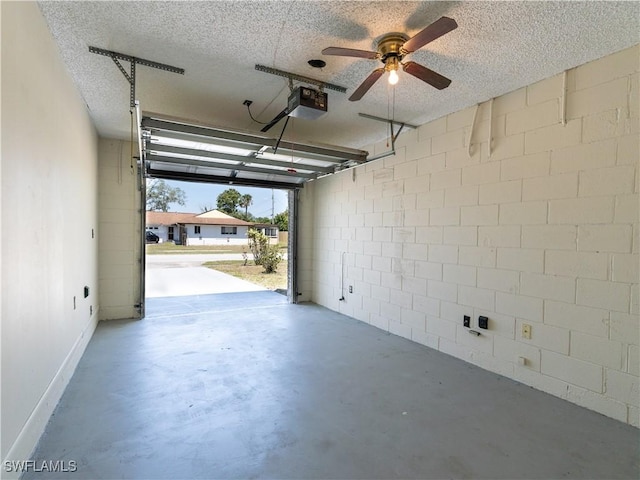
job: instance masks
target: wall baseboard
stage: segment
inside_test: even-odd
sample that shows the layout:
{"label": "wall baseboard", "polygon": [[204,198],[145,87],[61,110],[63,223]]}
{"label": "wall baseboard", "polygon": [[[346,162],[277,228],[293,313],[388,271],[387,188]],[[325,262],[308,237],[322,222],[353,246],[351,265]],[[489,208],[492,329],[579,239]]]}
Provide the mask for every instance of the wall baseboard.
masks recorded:
{"label": "wall baseboard", "polygon": [[1,479],[19,479],[22,472],[8,471],[5,467],[6,462],[29,460],[33,454],[51,416],[62,396],[85,350],[95,331],[98,321],[98,312],[96,311],[77,339],[72,348],[55,375],[8,452],[6,458],[3,459],[0,474]]}

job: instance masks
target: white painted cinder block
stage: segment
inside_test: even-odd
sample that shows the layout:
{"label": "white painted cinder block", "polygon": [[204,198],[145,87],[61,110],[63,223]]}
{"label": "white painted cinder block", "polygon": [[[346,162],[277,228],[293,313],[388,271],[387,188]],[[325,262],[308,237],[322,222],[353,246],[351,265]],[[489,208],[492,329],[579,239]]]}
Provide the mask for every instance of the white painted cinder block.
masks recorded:
{"label": "white painted cinder block", "polygon": [[629,311],[630,305],[630,285],[598,280],[577,278],[577,304],[616,311],[625,313]]}
{"label": "white painted cinder block", "polygon": [[544,151],[551,151],[556,149],[578,144],[581,140],[582,130],[582,123],[580,119],[575,120],[569,120],[566,125],[559,123],[525,132],[525,154],[531,154]]}
{"label": "white painted cinder block", "polygon": [[576,89],[580,90],[604,83],[616,78],[624,77],[638,71],[638,64],[639,62],[637,45],[620,51],[593,62],[588,63],[580,66],[575,69],[575,77]]}
{"label": "white painted cinder block", "polygon": [[612,256],[611,277],[612,281],[616,282],[631,283],[640,283],[640,259],[638,254],[613,254]]}
{"label": "white painted cinder block", "polygon": [[491,247],[461,246],[459,246],[459,264],[464,265],[468,265],[482,267],[494,267],[496,264],[497,249]]}
{"label": "white painted cinder block", "polygon": [[567,330],[553,326],[526,320],[517,319],[516,324],[516,331],[521,333],[523,324],[526,323],[531,326],[531,339],[523,339],[518,334],[516,338],[523,343],[537,346],[543,349],[569,355],[570,343],[570,336]]}
{"label": "white painted cinder block", "polygon": [[460,207],[446,207],[444,208],[434,208],[430,210],[430,225],[438,226],[453,225],[460,225]]}
{"label": "white painted cinder block", "polygon": [[626,366],[626,353],[621,342],[607,339],[578,332],[572,332],[570,346],[570,355],[576,358],[598,364],[612,369],[621,370]]}
{"label": "white painted cinder block", "polygon": [[540,273],[544,271],[544,250],[509,248],[497,248],[497,267],[527,272],[536,272]]}
{"label": "white painted cinder block", "polygon": [[521,226],[478,226],[478,246],[493,247],[520,247],[521,241]]}
{"label": "white painted cinder block", "polygon": [[576,145],[561,149],[556,149],[551,152],[551,174],[556,174],[580,171],[606,167],[615,165],[616,161],[616,148],[617,144],[615,139],[608,139],[602,141],[593,143]]}
{"label": "white painted cinder block", "polygon": [[550,166],[550,152],[542,152],[525,156],[517,155],[512,158],[510,157],[501,161],[501,180],[505,181],[543,176],[549,175]]}
{"label": "white painted cinder block", "polygon": [[587,333],[605,338],[609,336],[609,310],[599,308],[587,307],[570,303],[545,300],[544,305],[544,323],[557,326],[568,330]]}
{"label": "white painted cinder block", "polygon": [[561,251],[547,250],[545,256],[545,274],[588,278],[606,280],[608,277],[609,261],[609,257],[606,253]]}
{"label": "white painted cinder block", "polygon": [[459,206],[478,205],[478,186],[465,186],[463,187],[448,188],[445,192],[445,206],[449,207],[452,206]]}
{"label": "white painted cinder block", "polygon": [[549,351],[543,350],[541,356],[541,372],[569,383],[583,387],[595,392],[603,392],[603,367],[590,363],[568,357],[568,356]]}
{"label": "white painted cinder block", "polygon": [[495,308],[496,312],[516,317],[538,322],[542,322],[543,318],[543,299],[511,294],[503,292],[496,292],[495,297],[496,306]]}
{"label": "white painted cinder block", "polygon": [[639,198],[637,194],[631,195],[617,195],[615,198],[615,204],[614,223],[637,223],[640,217]]}
{"label": "white painted cinder block", "polygon": [[553,98],[542,103],[506,114],[506,135],[511,135],[528,131],[534,130],[538,128],[556,124],[560,121],[560,107],[558,98]]}
{"label": "white painted cinder block", "polygon": [[589,170],[580,172],[580,183],[579,196],[583,197],[588,196],[597,196],[623,194],[629,194],[634,192],[635,167],[631,166],[617,166],[615,167]]}
{"label": "white painted cinder block", "polygon": [[527,105],[535,105],[553,99],[557,99],[562,95],[563,83],[563,75],[560,74],[546,79],[530,85],[526,89],[526,101]]}
{"label": "white painted cinder block", "polygon": [[609,223],[613,220],[614,204],[614,196],[606,196],[604,197],[598,197],[552,200],[549,203],[549,224],[600,224]]}
{"label": "white painted cinder block", "polygon": [[500,179],[500,162],[493,162],[469,166],[462,169],[462,184],[467,186],[476,185],[489,184],[498,182]]}
{"label": "white painted cinder block", "polygon": [[473,206],[461,207],[461,225],[498,225],[499,205],[484,205],[482,206]]}
{"label": "white painted cinder block", "polygon": [[449,283],[454,283],[459,285],[476,286],[476,269],[475,267],[460,265],[449,265],[447,264],[442,266],[442,281]]}
{"label": "white painted cinder block", "polygon": [[458,290],[456,284],[443,282],[435,280],[428,280],[427,291],[427,295],[434,298],[451,302],[457,302]]}
{"label": "white painted cinder block", "polygon": [[612,369],[606,369],[605,376],[606,387],[605,392],[608,397],[619,399],[630,405],[637,407],[640,402],[640,379],[636,376],[625,373]]}
{"label": "white painted cinder block", "polygon": [[582,225],[578,227],[577,247],[579,251],[604,252],[631,253],[632,244],[632,225]]}
{"label": "white painted cinder block", "polygon": [[537,225],[533,226],[522,226],[522,247],[529,248],[551,249],[558,250],[576,250],[577,238],[577,228],[573,225]]}
{"label": "white painted cinder block", "polygon": [[478,230],[476,227],[464,226],[448,226],[443,228],[443,243],[451,245],[477,245],[478,241]]}
{"label": "white painted cinder block", "polygon": [[458,247],[455,245],[429,245],[429,249],[428,258],[430,262],[443,263],[458,263]]}
{"label": "white painted cinder block", "polygon": [[[369,323],[628,423],[640,424],[638,406],[632,397],[640,368],[640,296],[638,258],[640,242],[638,71],[624,63],[639,63],[640,47],[634,47],[614,60],[609,56],[568,72],[568,125],[560,125],[559,114],[563,75],[557,75],[494,100],[491,155],[487,143],[489,123],[487,102],[480,109],[473,133],[470,129],[475,107],[443,117],[401,137],[395,156],[357,168],[355,182],[349,172],[313,181],[314,218],[312,246],[307,249],[314,257],[313,298]],[[331,286],[340,275],[341,251],[347,251],[348,276],[357,290],[346,305],[336,303],[336,288]],[[462,315],[470,315],[475,328],[479,314],[489,316],[491,328],[480,337],[472,337],[462,325]],[[532,324],[532,339],[521,339],[522,323]],[[382,142],[366,149],[379,152],[389,148]],[[517,358],[527,358],[523,366]]]}
{"label": "white painted cinder block", "polygon": [[458,285],[458,301],[460,304],[485,310],[493,311],[495,308],[495,292],[494,290]]}
{"label": "white painted cinder block", "polygon": [[519,180],[512,180],[510,181],[504,181],[497,183],[484,184],[479,186],[479,205],[491,204],[512,203],[522,201],[522,182]]}
{"label": "white painted cinder block", "polygon": [[522,191],[522,200],[527,201],[562,198],[572,198],[577,197],[578,189],[578,175],[575,173],[568,173],[549,176],[532,178],[523,180]]}
{"label": "white painted cinder block", "polygon": [[547,220],[547,202],[541,201],[529,202],[505,204],[500,205],[499,214],[499,224],[504,225],[517,224],[521,225],[532,224],[544,224]]}
{"label": "white painted cinder block", "polygon": [[637,314],[631,314],[620,312],[611,312],[610,329],[610,339],[636,345],[640,345],[640,324]]}
{"label": "white painted cinder block", "polygon": [[628,345],[627,366],[627,372],[632,375],[640,376],[640,347],[636,345]]}
{"label": "white painted cinder block", "polygon": [[511,293],[519,293],[520,277],[519,272],[511,270],[506,270],[491,268],[478,268],[477,275],[477,287]]}

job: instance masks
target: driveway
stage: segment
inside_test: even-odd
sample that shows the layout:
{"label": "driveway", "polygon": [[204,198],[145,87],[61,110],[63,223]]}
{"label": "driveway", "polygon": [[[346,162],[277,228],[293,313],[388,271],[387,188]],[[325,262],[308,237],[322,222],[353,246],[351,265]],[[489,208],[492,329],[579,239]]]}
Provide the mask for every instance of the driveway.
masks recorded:
{"label": "driveway", "polygon": [[146,298],[199,295],[261,291],[268,290],[263,287],[215,270],[200,266],[205,262],[219,260],[242,260],[241,254],[217,254],[204,255],[196,254],[190,255],[185,254],[181,255],[149,255],[145,258],[147,262],[146,271]]}

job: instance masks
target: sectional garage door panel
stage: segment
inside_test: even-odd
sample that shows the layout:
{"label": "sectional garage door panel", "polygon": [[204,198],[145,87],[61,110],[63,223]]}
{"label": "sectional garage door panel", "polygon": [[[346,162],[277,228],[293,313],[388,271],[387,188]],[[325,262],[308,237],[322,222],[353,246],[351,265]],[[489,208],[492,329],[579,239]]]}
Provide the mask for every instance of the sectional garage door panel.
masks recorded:
{"label": "sectional garage door panel", "polygon": [[141,117],[140,126],[141,151],[147,176],[176,180],[235,184],[239,185],[286,189],[301,188],[305,183],[321,176],[328,175],[366,161],[368,153],[364,151],[341,147],[311,143],[285,141],[253,133],[220,128],[154,114],[143,113]]}

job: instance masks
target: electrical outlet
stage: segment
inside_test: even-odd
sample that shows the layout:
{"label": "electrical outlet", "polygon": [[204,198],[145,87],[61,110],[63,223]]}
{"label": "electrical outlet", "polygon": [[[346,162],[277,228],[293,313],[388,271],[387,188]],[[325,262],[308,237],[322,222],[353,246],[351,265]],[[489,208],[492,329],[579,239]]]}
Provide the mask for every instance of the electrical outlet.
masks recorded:
{"label": "electrical outlet", "polygon": [[478,321],[478,327],[482,329],[488,329],[488,317],[484,316],[479,316]]}
{"label": "electrical outlet", "polygon": [[463,326],[469,328],[470,326],[470,316],[466,315],[464,315],[463,320]]}
{"label": "electrical outlet", "polygon": [[353,293],[353,287],[351,284],[349,287],[349,293]]}
{"label": "electrical outlet", "polygon": [[249,107],[253,102],[252,101],[247,99],[243,101],[243,105],[245,105]]}
{"label": "electrical outlet", "polygon": [[522,338],[527,339],[531,339],[531,325],[522,323]]}

